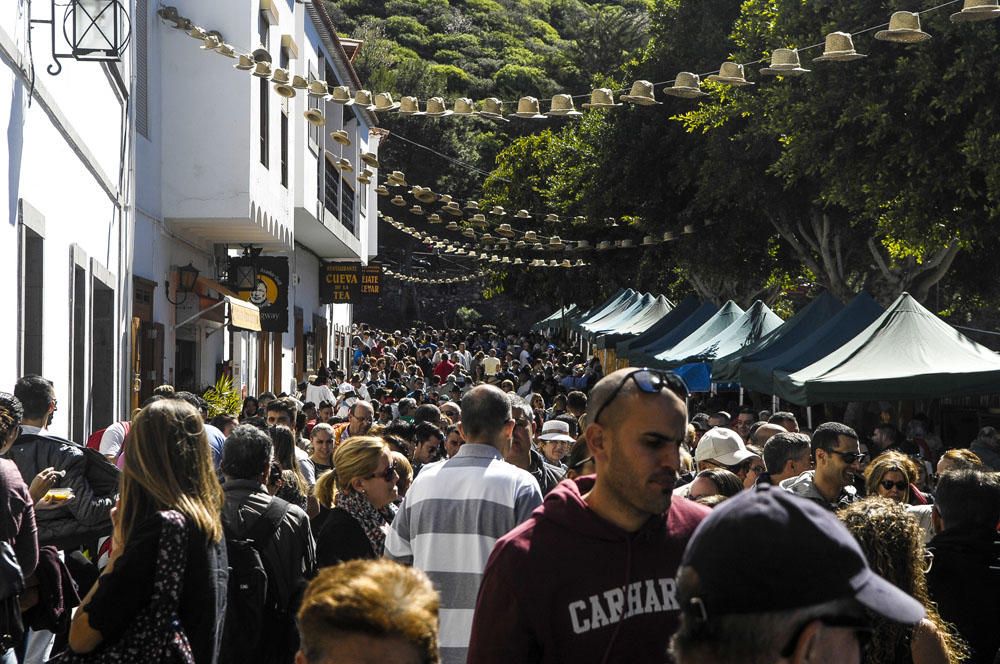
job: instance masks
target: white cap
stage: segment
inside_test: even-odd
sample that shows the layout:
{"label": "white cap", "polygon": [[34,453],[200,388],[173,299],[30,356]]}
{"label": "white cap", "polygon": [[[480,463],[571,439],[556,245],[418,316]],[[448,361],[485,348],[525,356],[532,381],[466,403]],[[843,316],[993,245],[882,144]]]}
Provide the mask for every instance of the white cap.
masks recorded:
{"label": "white cap", "polygon": [[722,427],[714,427],[705,433],[698,442],[695,455],[695,459],[699,464],[704,461],[709,460],[725,466],[734,466],[745,460],[757,456],[748,450],[739,434],[730,429]]}
{"label": "white cap", "polygon": [[343,394],[353,393],[355,390],[353,386],[349,383],[341,383],[338,388],[338,393]]}

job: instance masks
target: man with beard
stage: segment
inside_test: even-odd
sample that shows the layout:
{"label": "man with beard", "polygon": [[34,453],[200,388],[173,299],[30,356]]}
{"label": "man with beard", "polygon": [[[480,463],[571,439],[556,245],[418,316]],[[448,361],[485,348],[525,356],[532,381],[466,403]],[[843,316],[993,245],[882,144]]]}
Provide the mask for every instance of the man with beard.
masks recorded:
{"label": "man with beard", "polygon": [[596,464],[596,475],[561,482],[527,521],[499,540],[491,554],[481,586],[472,628],[469,661],[479,664],[572,661],[637,662],[669,662],[666,650],[679,619],[675,576],[686,542],[709,510],[682,497],[672,496],[687,422],[686,386],[674,373],[632,368],[613,372],[596,384],[588,401],[585,437]]}
{"label": "man with beard", "polygon": [[861,452],[857,434],[853,429],[841,423],[827,422],[816,428],[811,440],[811,449],[815,470],[808,470],[795,477],[783,480],[779,486],[791,492],[814,501],[834,511],[855,501],[858,497],[857,491],[852,484],[855,477],[861,475],[865,455]]}

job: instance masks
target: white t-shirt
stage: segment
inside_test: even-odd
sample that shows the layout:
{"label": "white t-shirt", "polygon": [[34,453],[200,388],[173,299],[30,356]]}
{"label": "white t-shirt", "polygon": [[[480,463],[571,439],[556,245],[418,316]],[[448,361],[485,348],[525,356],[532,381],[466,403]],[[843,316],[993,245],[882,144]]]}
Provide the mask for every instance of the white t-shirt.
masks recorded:
{"label": "white t-shirt", "polygon": [[101,454],[107,457],[117,458],[121,452],[124,442],[126,434],[123,422],[116,422],[107,427],[100,441],[99,450]]}
{"label": "white t-shirt", "polygon": [[336,397],[331,388],[327,385],[314,385],[310,383],[306,387],[303,401],[309,401],[318,406],[321,401],[327,401],[332,404],[336,402]]}
{"label": "white t-shirt", "polygon": [[495,376],[498,372],[502,362],[497,357],[488,356],[484,358],[483,363],[484,371],[486,376]]}

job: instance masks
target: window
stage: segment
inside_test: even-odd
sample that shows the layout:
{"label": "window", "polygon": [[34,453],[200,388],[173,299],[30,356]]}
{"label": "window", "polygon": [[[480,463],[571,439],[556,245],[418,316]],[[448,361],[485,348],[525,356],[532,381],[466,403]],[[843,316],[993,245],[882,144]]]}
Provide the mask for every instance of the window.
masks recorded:
{"label": "window", "polygon": [[270,24],[265,11],[261,10],[258,14],[258,35],[261,46],[265,49],[269,49],[269,38]]}
{"label": "window", "polygon": [[340,180],[339,174],[330,158],[325,158],[324,181],[324,208],[336,217],[338,214],[338,188]]}
{"label": "window", "polygon": [[288,48],[282,47],[279,51],[279,67],[284,69],[288,69],[290,61]]}
{"label": "window", "polygon": [[288,188],[288,158],[289,126],[287,113],[282,111],[280,121],[280,174],[282,186]]}
{"label": "window", "polygon": [[349,230],[356,237],[356,230],[354,220],[354,202],[355,195],[353,189],[348,185],[346,181],[341,180],[341,209],[340,220],[343,226]]}
{"label": "window", "polygon": [[74,262],[72,266],[71,315],[71,371],[70,438],[75,441],[86,440],[87,435],[86,404],[87,393],[86,374],[87,347],[86,340],[87,318],[87,276],[85,268]]}
{"label": "window", "polygon": [[147,51],[148,25],[148,8],[146,0],[137,0],[135,7],[135,40],[136,62],[136,129],[141,135],[149,139],[148,112],[148,55]]}
{"label": "window", "polygon": [[260,162],[265,168],[269,168],[269,91],[268,80],[260,77]]}
{"label": "window", "polygon": [[[317,154],[322,146],[321,139],[323,135],[321,127],[308,123],[308,134],[310,142],[310,148]],[[307,95],[308,109],[321,109],[321,98]],[[315,71],[311,65],[309,65],[308,74],[308,80],[312,80],[316,78]],[[322,175],[319,180],[322,182]]]}
{"label": "window", "polygon": [[44,240],[42,236],[26,226],[22,226],[22,271],[21,284],[22,292],[20,321],[22,326],[21,333],[22,340],[21,375],[32,373],[43,374],[42,350],[43,332],[43,308]]}

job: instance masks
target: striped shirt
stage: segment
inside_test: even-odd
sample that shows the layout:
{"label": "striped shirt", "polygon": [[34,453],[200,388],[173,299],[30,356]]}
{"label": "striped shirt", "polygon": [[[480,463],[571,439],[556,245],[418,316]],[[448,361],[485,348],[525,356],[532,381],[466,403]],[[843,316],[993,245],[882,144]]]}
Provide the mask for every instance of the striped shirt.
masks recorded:
{"label": "striped shirt", "polygon": [[499,451],[491,445],[467,443],[450,460],[425,465],[409,489],[385,543],[385,556],[402,563],[410,564],[426,572],[440,594],[440,643],[442,664],[465,664],[477,595],[485,566],[496,541],[526,519],[543,502],[538,483],[531,474],[504,461]]}

